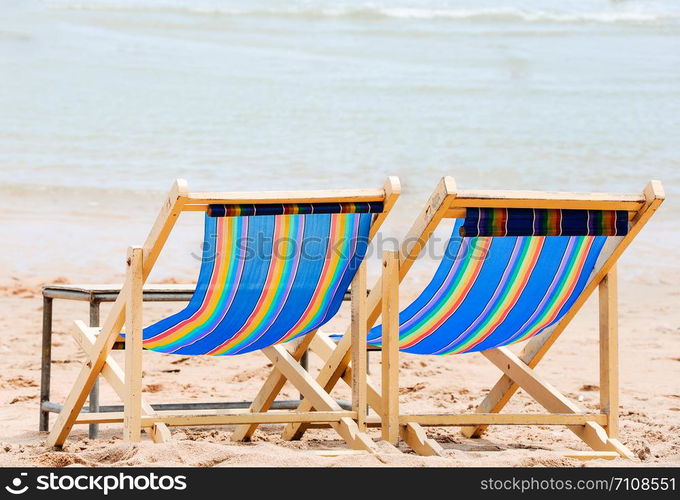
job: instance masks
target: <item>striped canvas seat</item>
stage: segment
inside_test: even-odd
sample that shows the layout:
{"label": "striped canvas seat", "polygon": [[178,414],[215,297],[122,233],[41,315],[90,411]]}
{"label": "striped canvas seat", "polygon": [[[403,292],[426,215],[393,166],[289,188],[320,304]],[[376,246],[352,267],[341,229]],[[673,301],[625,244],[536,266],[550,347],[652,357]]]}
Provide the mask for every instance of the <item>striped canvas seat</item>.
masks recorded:
{"label": "striped canvas seat", "polygon": [[230,207],[212,205],[205,219],[204,255],[195,293],[185,309],[144,329],[144,347],[151,350],[179,354],[235,355],[261,349],[278,343],[285,342],[315,330],[328,321],[335,315],[358,267],[366,253],[373,212],[382,211],[382,203],[368,204],[343,204],[295,205],[270,205]]}
{"label": "striped canvas seat", "polygon": [[[499,230],[497,225],[487,224],[486,230],[480,231],[480,211],[470,209],[467,221],[457,220],[445,254],[432,280],[422,292],[399,316],[399,348],[405,352],[424,354],[453,354],[486,350],[522,341],[544,332],[561,319],[581,293],[591,277],[608,238],[621,240],[614,230],[607,231],[611,236],[507,236],[508,232]],[[369,331],[368,344],[381,347],[381,324]],[[495,234],[499,236],[480,236],[461,238],[467,228],[467,234]],[[507,226],[506,214],[502,225]],[[618,221],[614,215],[612,226]]]}

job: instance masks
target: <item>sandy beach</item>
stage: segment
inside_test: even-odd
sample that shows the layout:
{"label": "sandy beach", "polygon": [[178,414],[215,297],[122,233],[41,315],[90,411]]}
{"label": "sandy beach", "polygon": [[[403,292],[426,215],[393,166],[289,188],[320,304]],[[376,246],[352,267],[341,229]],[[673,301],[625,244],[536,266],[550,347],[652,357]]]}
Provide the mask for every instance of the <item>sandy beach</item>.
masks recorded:
{"label": "sandy beach", "polygon": [[[446,457],[419,457],[402,445],[403,454],[386,453],[374,455],[351,452],[331,430],[310,430],[300,442],[281,441],[279,425],[262,426],[252,443],[234,444],[229,439],[231,428],[174,428],[172,442],[156,446],[147,438],[140,444],[123,443],[120,426],[102,424],[99,440],[87,440],[87,426],[77,426],[61,453],[45,448],[45,433],[38,432],[39,368],[41,306],[40,285],[49,282],[68,282],[69,270],[62,267],[60,274],[42,278],[14,276],[2,284],[0,299],[0,327],[5,333],[0,346],[0,450],[0,465],[5,466],[179,466],[357,466],[579,466],[632,465],[625,460],[582,462],[562,457],[565,450],[587,449],[566,428],[509,426],[492,428],[480,439],[464,439],[457,428],[430,428],[427,432],[445,446]],[[651,252],[662,253],[650,240],[650,235],[659,234],[658,228],[645,230],[620,266],[621,440],[637,455],[633,465],[680,465],[680,394],[677,381],[680,373],[680,313],[676,306],[680,292],[678,270],[638,265]],[[171,356],[146,352],[144,359],[144,390],[151,403],[187,401],[238,401],[252,398],[268,372],[266,358],[259,353],[220,358]],[[501,373],[478,354],[455,356],[417,356],[401,354],[400,402],[404,410],[469,412]],[[592,298],[541,364],[538,372],[586,409],[597,409],[598,396],[597,301]],[[55,301],[52,401],[62,401],[84,358],[69,334],[73,319],[87,319],[86,303]],[[413,297],[431,269],[426,264],[409,275],[401,292],[402,301]],[[150,322],[178,309],[182,304],[149,304],[145,309],[145,320]],[[541,408],[521,391],[509,407],[509,411],[537,411]],[[348,322],[347,304],[323,331],[341,331]],[[101,403],[118,404],[118,399],[106,383],[102,383]],[[121,273],[102,272],[95,281],[121,281]],[[340,384],[333,394],[340,399],[349,399],[348,389]],[[295,399],[296,391],[287,385],[280,398]],[[379,356],[373,355],[371,365],[374,374],[379,373]],[[319,360],[311,356],[311,370],[319,368]],[[380,432],[371,429],[371,435],[377,442]],[[184,276],[166,281],[187,281]]]}
{"label": "sandy beach", "polygon": [[[587,466],[680,466],[680,201],[680,91],[680,3],[671,0],[585,1],[531,0],[190,0],[24,0],[0,5],[0,315],[0,466]],[[124,444],[120,425],[102,425],[99,440],[88,440],[86,426],[75,427],[62,452],[45,447],[46,434],[38,432],[42,303],[41,286],[50,283],[121,283],[127,246],[143,243],[173,179],[186,178],[192,191],[247,191],[381,187],[388,174],[401,177],[402,194],[368,256],[369,287],[378,279],[380,253],[386,239],[402,239],[441,176],[454,176],[459,188],[639,193],[650,179],[662,180],[668,199],[620,259],[620,440],[636,455],[634,462],[564,459],[563,451],[587,449],[566,427],[492,426],[481,439],[464,439],[457,428],[429,428],[428,433],[445,447],[446,457],[419,457],[401,444],[401,453],[353,454],[333,431],[312,429],[299,442],[282,441],[278,425],[262,426],[251,443],[231,443],[229,427],[174,429],[171,443]],[[217,358],[172,356],[144,353],[144,394],[151,403],[250,400],[271,369],[262,353]],[[405,412],[471,412],[501,373],[480,355],[418,356],[401,356],[400,403]],[[597,297],[595,293],[538,367],[537,372],[584,409],[597,410],[599,389]],[[148,281],[152,283],[192,283],[197,278],[202,240],[202,213],[183,213]],[[51,401],[63,402],[85,358],[71,336],[74,320],[89,318],[86,302],[55,301]],[[415,264],[399,289],[403,305],[418,294],[432,275],[436,261],[430,254]],[[145,326],[182,308],[182,303],[145,305]],[[540,411],[536,403],[521,391],[509,404],[508,411]],[[344,332],[350,318],[347,303],[323,331]],[[111,388],[102,382],[101,404],[119,404]],[[450,234],[450,222],[437,232],[439,252]],[[350,392],[341,383],[332,395],[347,400]],[[297,399],[297,391],[286,385],[280,398]],[[379,358],[374,354],[370,365],[377,384]],[[315,374],[321,361],[311,356],[311,370]]]}

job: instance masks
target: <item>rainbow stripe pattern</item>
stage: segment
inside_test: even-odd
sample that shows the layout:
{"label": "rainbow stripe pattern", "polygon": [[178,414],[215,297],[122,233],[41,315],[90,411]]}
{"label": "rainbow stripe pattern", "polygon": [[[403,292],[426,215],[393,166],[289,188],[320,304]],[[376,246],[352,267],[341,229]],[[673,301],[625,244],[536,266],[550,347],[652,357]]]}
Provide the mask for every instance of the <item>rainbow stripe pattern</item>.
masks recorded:
{"label": "rainbow stripe pattern", "polygon": [[209,216],[216,217],[277,215],[310,214],[360,213],[379,213],[383,211],[383,202],[346,202],[342,203],[310,203],[244,204],[222,205],[210,205],[207,212]]}
{"label": "rainbow stripe pattern", "polygon": [[[458,219],[448,245],[447,250],[432,280],[419,296],[399,314],[400,350],[411,353],[430,354],[453,354],[486,350],[522,341],[540,333],[560,320],[579,296],[588,282],[607,237],[603,236],[525,236],[460,238],[458,234],[464,223]],[[368,333],[368,344],[375,346],[381,346],[382,329],[379,324]]]}
{"label": "rainbow stripe pattern", "polygon": [[471,237],[488,236],[493,237],[516,236],[622,236],[628,233],[628,212],[622,211],[583,210],[499,208],[468,208],[466,213],[465,222],[460,228],[459,233],[461,237]]}
{"label": "rainbow stripe pattern", "polygon": [[352,213],[315,214],[212,217],[206,213],[202,263],[195,293],[186,308],[144,329],[144,348],[156,351],[188,355],[234,355],[261,349],[316,330],[335,315],[357,269],[366,253],[372,216],[370,212]]}

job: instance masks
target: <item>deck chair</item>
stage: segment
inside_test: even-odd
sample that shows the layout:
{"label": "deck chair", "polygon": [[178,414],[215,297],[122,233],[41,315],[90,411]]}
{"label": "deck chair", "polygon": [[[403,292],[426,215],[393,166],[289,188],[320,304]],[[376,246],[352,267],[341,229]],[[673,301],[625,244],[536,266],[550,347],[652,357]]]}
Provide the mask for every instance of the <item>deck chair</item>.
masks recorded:
{"label": "deck chair", "polygon": [[[144,245],[128,249],[126,281],[102,328],[90,328],[78,320],[73,336],[88,356],[46,442],[49,446],[61,447],[74,424],[123,423],[124,440],[138,442],[142,431],[147,431],[156,443],[170,439],[168,426],[229,425],[263,423],[328,422],[352,448],[373,451],[373,442],[357,427],[357,415],[366,413],[366,402],[357,400],[351,410],[343,410],[299,363],[317,329],[333,317],[352,282],[352,315],[365,308],[365,267],[362,263],[368,246],[401,192],[397,177],[389,177],[381,189],[239,193],[190,193],[185,180],[175,182]],[[251,410],[155,410],[142,396],[142,349],[181,355],[234,355],[259,350],[267,356],[280,375],[281,386],[288,379],[319,412],[268,411],[271,402],[255,401]],[[142,317],[142,287],[181,212],[186,211],[206,212],[203,256],[196,291],[184,310],[144,328]],[[108,381],[123,402],[123,413],[81,412],[85,399],[99,375]],[[352,342],[357,353],[365,350],[366,323],[352,322]],[[123,341],[125,348],[124,369],[109,354],[115,343]],[[295,339],[291,353],[281,345]],[[354,385],[362,386],[360,371]]]}
{"label": "deck chair", "polygon": [[[383,438],[395,445],[400,437],[417,452],[428,455],[442,454],[443,448],[424,433],[423,426],[461,426],[466,437],[478,436],[490,425],[564,425],[590,447],[592,452],[568,452],[573,458],[632,458],[632,454],[618,439],[617,260],[665,198],[660,181],[651,181],[641,194],[629,195],[500,191],[457,191],[453,178],[443,178],[410,231],[400,251],[385,252],[381,284],[374,287],[368,301],[369,328],[381,313],[383,322],[368,333],[368,345],[382,350],[382,385],[380,393],[368,383],[369,404],[381,418],[366,421],[367,425],[381,424]],[[472,414],[407,415],[399,412],[398,351],[420,354],[458,354],[477,351],[505,373]],[[595,289],[599,287],[600,355],[600,412],[586,413],[533,370]],[[415,301],[399,312],[397,287],[443,217],[456,219],[454,230],[436,274]],[[329,361],[318,382],[329,392],[340,378],[351,382],[352,367],[340,349],[332,350],[330,339],[318,338],[310,347]],[[550,413],[542,414],[504,414],[499,413],[520,387]],[[310,424],[288,424],[283,436],[289,439],[299,438]],[[507,344],[528,341],[518,356],[507,348]],[[348,349],[345,338],[338,345]],[[303,401],[301,411],[310,406]]]}

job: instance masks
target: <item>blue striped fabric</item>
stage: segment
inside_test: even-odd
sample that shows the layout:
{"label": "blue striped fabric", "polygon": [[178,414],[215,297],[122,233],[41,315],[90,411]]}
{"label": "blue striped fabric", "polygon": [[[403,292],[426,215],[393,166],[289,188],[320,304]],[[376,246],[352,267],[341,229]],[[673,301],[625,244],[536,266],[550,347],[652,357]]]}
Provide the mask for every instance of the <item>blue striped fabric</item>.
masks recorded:
{"label": "blue striped fabric", "polygon": [[[602,236],[558,237],[482,237],[462,239],[458,236],[462,221],[458,220],[446,252],[432,280],[418,297],[400,313],[400,349],[405,352],[424,354],[451,354],[485,350],[518,342],[539,334],[560,320],[583,291],[590,277],[607,237]],[[382,331],[379,324],[368,333],[369,345],[380,346]]]}
{"label": "blue striped fabric", "polygon": [[371,213],[328,214],[214,218],[206,215],[203,260],[195,293],[185,309],[144,329],[144,348],[168,353],[185,354],[233,355],[258,350],[311,332],[331,319],[336,313],[356,271],[366,252],[372,217]]}

